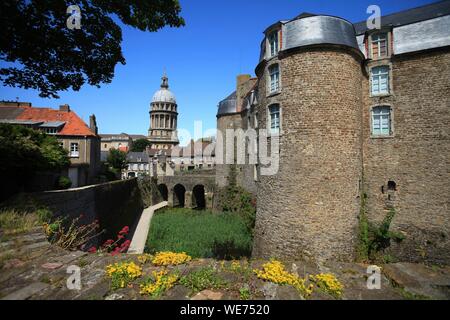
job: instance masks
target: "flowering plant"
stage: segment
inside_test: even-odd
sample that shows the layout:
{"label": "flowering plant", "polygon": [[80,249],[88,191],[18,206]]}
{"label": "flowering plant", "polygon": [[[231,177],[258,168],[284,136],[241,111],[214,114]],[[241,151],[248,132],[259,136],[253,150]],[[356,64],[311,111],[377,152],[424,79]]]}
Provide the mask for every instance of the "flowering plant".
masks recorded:
{"label": "flowering plant", "polygon": [[153,271],[152,273],[153,277],[149,277],[144,283],[140,285],[140,293],[143,295],[149,295],[154,298],[158,297],[167,290],[173,287],[179,278],[178,274],[169,274],[167,270],[160,271]]}
{"label": "flowering plant", "polygon": [[132,281],[142,275],[142,268],[133,262],[121,262],[106,266],[106,273],[111,279],[111,286],[113,290],[116,289],[123,288],[129,284]]}
{"label": "flowering plant", "polygon": [[339,298],[342,296],[343,290],[343,286],[333,274],[329,273],[322,273],[314,276],[310,274],[310,278],[317,286],[317,287],[335,297],[335,298]]}
{"label": "flowering plant", "polygon": [[272,259],[271,261],[263,264],[263,270],[254,269],[254,273],[256,274],[258,278],[278,284],[284,285],[285,284],[290,285],[297,289],[303,296],[308,296],[312,293],[313,285],[307,287],[305,283],[307,281],[298,276],[285,270],[284,266],[279,260]]}
{"label": "flowering plant", "polygon": [[177,265],[185,263],[193,259],[188,255],[184,252],[180,253],[176,253],[168,251],[166,252],[160,252],[156,253],[152,261],[152,263],[158,266]]}
{"label": "flowering plant", "polygon": [[132,241],[128,240],[124,240],[127,235],[128,235],[129,231],[129,227],[125,226],[118,232],[116,240],[110,239],[106,240],[98,249],[96,247],[92,247],[87,251],[91,253],[102,252],[110,252],[113,256],[121,253],[125,253],[128,249]]}

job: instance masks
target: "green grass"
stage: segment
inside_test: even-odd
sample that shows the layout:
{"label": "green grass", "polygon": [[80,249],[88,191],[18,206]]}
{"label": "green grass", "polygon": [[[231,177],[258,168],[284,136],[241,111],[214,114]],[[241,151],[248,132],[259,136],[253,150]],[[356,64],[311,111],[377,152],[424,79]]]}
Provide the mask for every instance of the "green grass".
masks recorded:
{"label": "green grass", "polygon": [[185,252],[195,258],[210,258],[227,259],[238,258],[250,255],[252,244],[252,236],[239,216],[231,214],[214,214],[208,211],[199,211],[182,208],[180,209],[166,209],[160,212],[155,213],[152,219],[147,243],[146,252],[152,253],[160,251],[164,251]]}

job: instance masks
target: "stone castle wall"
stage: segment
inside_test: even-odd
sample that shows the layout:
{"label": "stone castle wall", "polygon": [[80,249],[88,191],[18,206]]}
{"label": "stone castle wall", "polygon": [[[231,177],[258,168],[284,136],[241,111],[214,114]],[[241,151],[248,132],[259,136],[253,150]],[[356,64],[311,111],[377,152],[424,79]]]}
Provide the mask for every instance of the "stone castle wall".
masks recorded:
{"label": "stone castle wall", "polygon": [[255,256],[264,257],[279,256],[288,257],[313,256],[319,259],[330,259],[351,260],[354,255],[359,208],[359,187],[362,169],[361,138],[361,57],[343,49],[311,49],[290,54],[281,58],[280,63],[282,91],[278,95],[266,97],[267,66],[259,70],[259,98],[260,106],[258,122],[264,127],[267,122],[267,107],[273,103],[279,103],[281,108],[280,165],[278,174],[271,176],[261,176],[258,185],[258,196],[254,251]]}
{"label": "stone castle wall", "polygon": [[[396,213],[392,223],[392,230],[399,231],[405,235],[405,239],[400,243],[391,245],[391,254],[400,260],[417,261],[450,262],[450,244],[449,239],[450,223],[450,49],[439,50],[392,57],[392,95],[382,98],[370,98],[368,79],[364,79],[364,90],[365,100],[363,129],[364,143],[364,188],[367,195],[367,210],[370,221],[377,223],[383,220],[390,208],[394,208]],[[392,110],[393,136],[385,138],[373,138],[370,133],[370,112],[373,105],[390,105]],[[395,182],[396,190],[388,190],[388,181]]]}

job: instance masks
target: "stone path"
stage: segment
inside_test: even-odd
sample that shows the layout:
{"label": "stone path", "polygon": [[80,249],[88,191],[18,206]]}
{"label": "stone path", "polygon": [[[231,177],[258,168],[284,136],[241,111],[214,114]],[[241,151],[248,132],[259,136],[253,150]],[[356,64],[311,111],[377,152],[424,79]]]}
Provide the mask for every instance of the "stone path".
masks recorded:
{"label": "stone path", "polygon": [[168,205],[168,201],[163,201],[163,202],[145,209],[143,211],[135,231],[129,248],[127,253],[134,254],[143,254],[144,250],[147,239],[151,221],[153,215],[155,211],[164,207]]}
{"label": "stone path", "polygon": [[[106,277],[105,270],[107,265],[120,261],[134,261],[139,264],[137,255],[123,254],[115,256],[108,254],[90,254],[78,251],[70,252],[49,244],[39,227],[25,234],[0,243],[0,299],[37,300],[45,299],[86,300],[150,299],[139,294],[139,281],[126,288],[113,291],[110,286],[110,279]],[[332,272],[344,284],[343,299],[450,299],[450,267],[426,266],[421,264],[403,263],[390,264],[382,266],[381,286],[380,290],[369,290],[366,285],[367,279],[367,265],[352,263],[331,262],[323,264],[303,261],[285,261],[286,268],[302,277],[312,274]],[[160,299],[195,300],[208,300],[241,299],[240,290],[245,288],[252,292],[251,299],[281,299],[298,300],[305,299],[292,287],[278,285],[266,282],[244,273],[231,272],[229,268],[231,262],[221,263],[211,259],[196,259],[185,265],[174,267],[185,275],[191,272],[208,266],[217,270],[219,276],[227,283],[226,287],[219,289],[209,288],[196,293],[178,284],[164,294]],[[81,290],[68,290],[67,280],[70,275],[67,271],[68,266],[79,266],[81,273]],[[144,275],[148,275],[160,269],[149,262],[142,266]],[[333,299],[328,295],[316,290],[309,299]],[[260,268],[265,261],[252,260],[249,269]]]}

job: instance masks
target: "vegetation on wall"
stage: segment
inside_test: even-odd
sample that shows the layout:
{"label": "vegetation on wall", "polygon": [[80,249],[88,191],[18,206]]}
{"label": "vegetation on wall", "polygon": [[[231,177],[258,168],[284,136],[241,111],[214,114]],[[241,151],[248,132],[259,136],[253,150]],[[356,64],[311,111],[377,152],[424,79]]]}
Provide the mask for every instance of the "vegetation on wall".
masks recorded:
{"label": "vegetation on wall", "polygon": [[112,148],[109,152],[107,158],[107,165],[110,171],[118,178],[120,177],[121,170],[126,168],[127,164],[127,153],[119,150],[117,149]]}
{"label": "vegetation on wall", "polygon": [[222,189],[217,191],[217,204],[216,206],[218,210],[224,213],[229,213],[237,215],[243,220],[250,233],[253,233],[255,223],[256,211],[256,200],[254,196],[243,188],[237,185],[236,180],[236,165],[230,165],[229,182],[228,186]]}
{"label": "vegetation on wall", "polygon": [[404,239],[404,235],[390,230],[391,223],[396,213],[395,208],[390,208],[388,213],[380,224],[376,224],[369,221],[367,217],[366,204],[367,195],[364,192],[361,196],[361,202],[359,220],[359,241],[357,250],[358,260],[366,262],[381,260],[385,249],[387,249],[390,245],[392,240],[397,241],[401,241]]}

